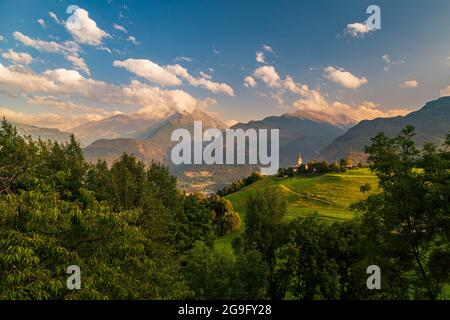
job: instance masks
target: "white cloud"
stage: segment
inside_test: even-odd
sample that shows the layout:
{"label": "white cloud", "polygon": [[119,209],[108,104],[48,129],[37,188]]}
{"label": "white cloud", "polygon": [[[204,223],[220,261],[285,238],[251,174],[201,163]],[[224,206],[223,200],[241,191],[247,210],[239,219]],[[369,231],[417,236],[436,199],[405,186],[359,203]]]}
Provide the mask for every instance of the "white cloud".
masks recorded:
{"label": "white cloud", "polygon": [[378,117],[387,117],[405,114],[409,112],[407,109],[394,109],[386,111],[380,110],[378,105],[372,102],[365,101],[358,105],[354,106],[337,101],[329,102],[319,90],[310,89],[307,85],[296,82],[291,76],[287,75],[283,80],[273,66],[265,66],[257,68],[254,72],[254,76],[266,84],[268,88],[277,90],[269,95],[278,105],[284,105],[284,101],[283,96],[286,90],[299,96],[299,98],[291,106],[297,109],[322,112],[334,116],[343,114],[356,120],[371,119]]}
{"label": "white cloud", "polygon": [[128,59],[123,61],[114,61],[113,65],[116,67],[121,67],[151,82],[164,86],[177,86],[182,84],[182,79],[186,80],[188,84],[197,87],[202,87],[214,93],[220,92],[234,97],[234,91],[228,84],[214,82],[210,80],[211,76],[201,76],[197,78],[190,75],[187,69],[177,64],[173,65],[161,66],[147,59]]}
{"label": "white cloud", "polygon": [[263,52],[256,52],[256,61],[259,63],[265,63],[265,56]]}
{"label": "white cloud", "polygon": [[37,21],[39,25],[40,25],[44,28],[46,28],[46,25],[44,19],[38,19]]}
{"label": "white cloud", "polygon": [[405,64],[405,60],[393,61],[392,61],[390,56],[387,54],[386,54],[382,56],[382,58],[385,64],[384,70],[387,71],[388,71],[391,65]]}
{"label": "white cloud", "polygon": [[354,89],[358,88],[362,85],[367,83],[368,81],[366,78],[362,77],[360,78],[341,68],[337,68],[330,66],[329,66],[323,70],[326,72],[326,77],[332,81],[341,85],[347,88]]}
{"label": "white cloud", "polygon": [[[57,100],[69,101],[70,100],[85,101],[92,105],[88,113],[97,117],[103,117],[104,113],[92,108],[99,104],[114,108],[128,108],[143,116],[160,117],[165,117],[176,111],[191,111],[197,108],[205,108],[217,102],[213,98],[197,99],[186,92],[181,90],[168,90],[148,85],[135,80],[125,85],[114,85],[105,82],[83,77],[80,73],[74,70],[61,69],[47,70],[39,74],[35,73],[30,70],[4,66],[0,63],[0,87],[8,90],[27,95],[45,95],[48,103],[54,108],[59,107],[62,112],[64,108],[78,108],[85,105],[65,104]],[[44,102],[35,98],[31,103]],[[34,116],[28,119],[32,121]]]}
{"label": "white cloud", "polygon": [[284,90],[288,90],[289,92],[299,94],[303,94],[306,89],[307,91],[307,86],[299,83],[296,83],[290,75],[287,75],[284,80],[280,78],[279,74],[277,72],[273,66],[265,66],[256,68],[253,74],[256,78],[261,80],[268,86],[272,88],[276,88]]}
{"label": "white cloud", "polygon": [[51,81],[39,75],[14,67],[6,67],[0,63],[0,81],[1,87],[5,87],[12,90],[16,90],[24,93],[36,91],[45,92],[57,89],[56,88],[56,85]]}
{"label": "white cloud", "polygon": [[99,46],[101,47],[97,47],[96,49],[102,51],[108,52],[110,55],[112,52],[112,50],[107,47],[103,46]]}
{"label": "white cloud", "polygon": [[44,52],[61,54],[65,56],[66,60],[72,63],[73,67],[77,70],[82,71],[89,75],[90,74],[89,69],[83,59],[78,55],[81,50],[78,44],[72,41],[67,41],[60,43],[53,41],[45,41],[38,39],[33,39],[17,31],[12,34],[16,40],[27,46],[29,46],[39,51]]}
{"label": "white cloud", "polygon": [[370,31],[366,23],[354,22],[356,23],[351,23],[347,25],[347,27],[344,31],[344,35],[347,35],[354,38],[361,38],[368,34]]}
{"label": "white cloud", "polygon": [[59,19],[56,14],[50,11],[48,14],[50,18],[51,17],[57,24],[61,25],[64,25],[65,23],[64,21]]}
{"label": "white cloud", "polygon": [[124,33],[128,33],[128,32],[125,27],[121,26],[123,25],[119,25],[115,23],[113,24],[113,28]]}
{"label": "white cloud", "polygon": [[192,58],[184,56],[178,56],[180,57],[176,57],[175,60],[175,61],[179,61],[192,62],[193,60]]}
{"label": "white cloud", "polygon": [[1,34],[0,37],[0,42],[3,42],[5,39]]}
{"label": "white cloud", "polygon": [[257,84],[254,78],[250,76],[246,76],[244,79],[244,86],[249,87],[256,87],[257,85]]}
{"label": "white cloud", "polygon": [[222,83],[214,82],[207,78],[202,77],[196,78],[190,75],[187,69],[177,64],[175,65],[170,65],[165,67],[165,69],[177,76],[182,78],[186,80],[190,85],[197,87],[202,87],[214,93],[222,93],[226,94],[230,96],[235,96],[234,91],[228,84]]}
{"label": "white cloud", "polygon": [[334,116],[343,114],[357,121],[360,121],[366,119],[372,119],[380,117],[391,117],[400,115],[404,115],[410,112],[409,110],[400,108],[401,109],[393,109],[385,111],[379,109],[379,105],[369,101],[364,101],[360,104],[354,106],[344,103],[338,101],[330,102],[317,90],[309,90],[303,97],[294,102],[294,107],[301,110],[306,110],[322,112]]}
{"label": "white cloud", "polygon": [[30,54],[26,53],[15,52],[14,50],[10,49],[8,51],[3,53],[2,56],[4,58],[12,61],[15,63],[23,64],[26,65],[30,64],[33,60],[32,56]]}
{"label": "white cloud", "polygon": [[94,107],[90,107],[85,105],[73,103],[73,102],[61,99],[54,96],[29,96],[27,99],[27,104],[31,105],[35,105],[48,107],[53,108],[60,111],[64,111],[78,113],[82,112],[101,115],[106,117],[122,113],[118,111],[108,111],[102,108]]}
{"label": "white cloud", "polygon": [[415,80],[408,80],[404,82],[399,85],[399,87],[404,88],[414,88],[418,87],[418,82]]}
{"label": "white cloud", "polygon": [[280,86],[279,82],[280,78],[278,74],[273,66],[264,66],[257,68],[254,72],[254,76],[259,79],[260,79],[266,84],[271,87],[278,87]]}
{"label": "white cloud", "polygon": [[83,9],[79,8],[74,11],[65,24],[66,30],[71,34],[73,38],[77,43],[98,46],[102,45],[103,39],[109,37],[109,34],[104,31],[97,26],[96,22],[89,17],[89,12]]}
{"label": "white cloud", "polygon": [[212,78],[211,74],[208,74],[202,71],[199,72],[199,73],[202,78],[208,79],[212,79]]}
{"label": "white cloud", "polygon": [[273,50],[272,47],[268,45],[264,44],[266,45],[263,45],[263,50],[267,51],[265,52],[271,52],[272,54]]}
{"label": "white cloud", "polygon": [[90,71],[88,67],[83,58],[80,57],[76,55],[69,55],[65,58],[70,62],[71,62],[75,69],[78,70],[85,72],[88,75],[90,75]]}
{"label": "white cloud", "polygon": [[137,37],[131,36],[130,35],[127,39],[127,41],[128,41],[134,44],[134,45],[138,45],[139,43],[136,38]]}
{"label": "white cloud", "polygon": [[13,37],[18,41],[27,46],[29,46],[39,51],[51,53],[71,54],[79,52],[80,50],[79,46],[75,43],[71,41],[67,41],[63,43],[58,43],[54,41],[46,41],[38,39],[33,39],[17,31],[13,33]]}
{"label": "white cloud", "polygon": [[181,80],[175,75],[164,68],[153,62],[147,59],[129,59],[122,61],[114,61],[113,66],[123,68],[151,82],[159,84],[163,86],[172,86],[181,85]]}
{"label": "white cloud", "polygon": [[197,108],[205,108],[215,103],[215,99],[209,99],[199,100],[193,97],[184,91],[180,90],[165,90],[157,87],[153,87],[143,84],[138,81],[134,81],[128,86],[124,87],[123,92],[126,98],[139,103],[141,106],[137,113],[146,116],[166,116],[172,113],[174,110],[179,111],[191,111]]}

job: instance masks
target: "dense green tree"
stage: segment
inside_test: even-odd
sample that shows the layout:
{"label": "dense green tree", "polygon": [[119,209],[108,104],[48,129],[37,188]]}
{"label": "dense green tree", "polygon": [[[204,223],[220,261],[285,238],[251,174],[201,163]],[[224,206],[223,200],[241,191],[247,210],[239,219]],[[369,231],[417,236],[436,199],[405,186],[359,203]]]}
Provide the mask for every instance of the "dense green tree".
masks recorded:
{"label": "dense green tree", "polygon": [[287,202],[283,194],[275,189],[270,188],[263,191],[251,195],[246,202],[246,226],[244,235],[244,239],[247,249],[256,249],[261,253],[268,269],[268,277],[269,287],[268,291],[271,298],[276,299],[280,299],[284,297],[284,289],[278,287],[279,281],[277,284],[275,265],[276,267],[276,251],[283,243],[283,238],[285,234],[283,230],[282,220],[285,214],[287,207]]}
{"label": "dense green tree", "polygon": [[194,195],[190,195],[183,198],[183,209],[177,218],[177,230],[176,235],[177,249],[183,252],[186,252],[193,248],[193,246],[196,241],[203,241],[208,246],[212,248],[214,237],[213,227],[210,210],[205,206],[204,202],[200,200]]}
{"label": "dense green tree", "polygon": [[229,254],[223,252],[219,252],[209,247],[202,242],[198,241],[195,244],[193,249],[188,253],[186,261],[185,274],[188,285],[192,292],[189,298],[202,299],[233,299],[233,284],[236,278],[236,271],[233,259]]}
{"label": "dense green tree", "polygon": [[[88,191],[81,191],[89,205],[85,208],[79,207],[76,203],[60,199],[59,194],[51,190],[48,185],[42,184],[40,188],[17,195],[9,195],[0,200],[0,299],[134,299],[183,298],[186,293],[186,286],[177,275],[180,270],[176,260],[170,256],[170,248],[151,241],[133,223],[141,213],[137,211],[112,212],[108,207],[100,205]],[[66,289],[66,268],[70,265],[79,265],[82,273],[82,290],[71,291]]]}
{"label": "dense green tree", "polygon": [[[14,128],[4,121],[0,128],[0,180],[2,187],[0,194],[0,299],[179,299],[187,296],[187,288],[181,270],[181,258],[174,248],[175,224],[173,208],[179,207],[179,194],[175,195],[162,175],[156,177],[133,157],[125,155],[109,169],[104,162],[89,166],[83,159],[81,150],[73,137],[68,144],[37,141],[19,136]],[[82,290],[70,291],[66,289],[66,267],[74,264],[80,266],[82,274]],[[168,199],[161,196],[163,188],[167,188],[175,200]],[[160,178],[164,187],[157,184]]]}
{"label": "dense green tree", "polygon": [[102,160],[98,160],[96,164],[90,164],[87,170],[86,184],[86,188],[94,192],[95,196],[98,201],[108,201],[112,200],[112,196],[110,190],[112,182],[112,178],[106,162],[107,161]]}
{"label": "dense green tree", "polygon": [[397,137],[389,138],[381,133],[372,139],[372,144],[366,148],[370,167],[377,175],[382,192],[371,196],[366,200],[361,202],[357,207],[363,214],[362,218],[365,231],[369,237],[368,245],[373,257],[373,264],[378,264],[381,268],[385,285],[384,291],[387,297],[406,298],[421,298],[436,299],[442,291],[444,284],[449,282],[450,248],[450,180],[449,163],[444,151],[439,152],[435,146],[426,144],[422,152],[417,149],[413,141],[414,127],[406,127]]}
{"label": "dense green tree", "polygon": [[292,275],[290,279],[290,284],[293,295],[297,298],[309,300],[321,298],[328,299],[337,299],[339,296],[339,286],[338,267],[334,259],[330,259],[327,253],[327,249],[323,242],[323,237],[326,232],[326,225],[317,222],[314,218],[295,220],[290,227],[291,235],[290,233],[291,241],[280,250],[280,260],[286,264],[283,268],[289,268]]}
{"label": "dense green tree", "polygon": [[131,155],[123,154],[120,158],[114,162],[111,168],[111,200],[117,210],[126,210],[131,209],[139,205],[143,195],[144,190],[145,172],[145,168],[144,164]]}
{"label": "dense green tree", "polygon": [[240,228],[241,222],[239,214],[234,210],[233,206],[229,200],[221,197],[217,195],[210,195],[205,201],[206,205],[211,211],[213,224],[216,235],[221,236],[228,234]]}

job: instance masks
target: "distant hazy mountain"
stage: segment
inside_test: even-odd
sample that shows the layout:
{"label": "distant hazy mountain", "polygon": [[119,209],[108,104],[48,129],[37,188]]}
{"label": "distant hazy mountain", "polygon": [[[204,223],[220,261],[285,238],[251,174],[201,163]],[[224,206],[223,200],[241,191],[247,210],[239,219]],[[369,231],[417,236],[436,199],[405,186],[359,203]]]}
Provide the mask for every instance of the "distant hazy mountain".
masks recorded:
{"label": "distant hazy mountain", "polygon": [[31,135],[34,140],[39,138],[44,141],[49,140],[56,141],[60,143],[66,142],[70,140],[70,133],[61,131],[59,129],[40,127],[35,126],[31,125],[16,123],[11,123],[16,127],[19,134],[27,136]]}
{"label": "distant hazy mountain", "polygon": [[292,113],[288,113],[288,115],[308,120],[312,120],[318,122],[323,122],[328,123],[346,130],[359,122],[350,117],[342,113],[341,114],[331,115],[323,112],[303,110],[299,110]]}
{"label": "distant hazy mountain", "polygon": [[251,121],[245,124],[241,123],[235,125],[231,128],[240,128],[244,130],[250,128],[261,129],[265,128],[270,129],[280,129],[280,166],[285,167],[294,165],[299,151],[305,161],[315,159],[319,156],[319,151],[326,146],[337,137],[343,134],[348,127],[355,123],[355,121],[345,116],[341,116],[334,118],[326,114],[309,111],[298,111],[294,113],[289,113],[279,116],[271,116],[259,121]]}
{"label": "distant hazy mountain", "polygon": [[[200,111],[196,111],[193,113],[179,112],[164,120],[154,124],[140,133],[134,132],[136,138],[101,139],[94,142],[84,149],[85,157],[92,162],[98,159],[104,159],[110,164],[125,152],[133,154],[145,163],[149,163],[151,160],[162,161],[169,165],[173,174],[177,175],[183,187],[192,190],[214,190],[242,177],[247,176],[257,169],[255,165],[215,165],[211,166],[203,165],[186,165],[174,166],[169,159],[171,147],[175,144],[169,140],[172,133],[176,128],[185,128],[192,132],[194,121],[202,121],[204,130],[211,128],[226,129],[226,125],[212,116]],[[295,163],[298,152],[302,154],[305,161],[317,158],[319,151],[337,137],[345,132],[346,128],[354,124],[354,120],[344,116],[333,117],[320,113],[300,111],[294,113],[268,117],[262,120],[236,124],[232,129],[280,129],[280,165],[286,167]]]}
{"label": "distant hazy mountain", "polygon": [[437,100],[431,101],[419,110],[411,113],[405,116],[401,116],[390,118],[379,118],[372,120],[365,120],[349,129],[346,133],[336,139],[321,152],[321,157],[330,161],[336,160],[346,156],[349,152],[354,156],[360,156],[365,146],[370,144],[370,138],[383,131],[386,135],[391,136],[397,135],[406,125],[415,125],[416,133],[415,142],[421,145],[425,142],[432,142],[438,145],[442,144],[446,135],[450,129],[450,97],[442,97]]}
{"label": "distant hazy mountain", "polygon": [[[170,164],[167,158],[168,153],[175,142],[171,142],[171,135],[174,130],[178,128],[185,128],[192,132],[194,121],[202,121],[204,130],[211,128],[223,129],[227,127],[224,123],[197,109],[194,113],[184,112],[178,112],[166,119],[155,123],[151,126],[136,128],[133,130],[129,130],[129,134],[134,138],[121,137],[116,139],[103,139],[97,140],[85,148],[84,151],[86,158],[91,161],[95,161],[98,159],[104,159],[111,163],[125,152],[134,155],[145,163],[148,163],[153,160],[160,161],[164,161]],[[124,119],[126,123],[130,123],[130,119]]]}
{"label": "distant hazy mountain", "polygon": [[143,132],[148,129],[158,121],[158,119],[150,119],[143,117],[125,115],[121,114],[97,121],[91,121],[71,129],[71,130],[75,135],[84,145],[88,145],[99,139],[133,138],[134,138]]}

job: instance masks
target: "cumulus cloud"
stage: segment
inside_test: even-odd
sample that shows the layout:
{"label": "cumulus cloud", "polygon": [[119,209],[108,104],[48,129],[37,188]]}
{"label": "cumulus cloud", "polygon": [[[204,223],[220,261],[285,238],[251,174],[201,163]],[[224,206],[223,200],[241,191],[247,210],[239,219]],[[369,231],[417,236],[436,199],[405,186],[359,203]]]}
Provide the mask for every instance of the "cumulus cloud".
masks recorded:
{"label": "cumulus cloud", "polygon": [[278,105],[284,105],[284,93],[287,91],[299,96],[291,106],[296,109],[322,112],[333,116],[345,114],[348,117],[352,118],[356,120],[371,119],[378,117],[388,117],[406,114],[409,110],[398,108],[385,111],[381,110],[378,105],[372,102],[366,101],[358,105],[351,105],[337,101],[330,102],[319,90],[311,89],[307,85],[296,82],[290,75],[286,75],[283,80],[273,66],[265,66],[257,68],[254,72],[254,76],[265,84],[268,88],[276,90],[269,95]]}
{"label": "cumulus cloud", "polygon": [[249,87],[256,87],[257,85],[256,81],[253,77],[249,76],[246,76],[244,79],[244,86]]}
{"label": "cumulus cloud", "polygon": [[391,117],[400,115],[404,115],[410,112],[409,110],[401,108],[384,111],[379,109],[379,105],[369,101],[364,101],[360,104],[356,105],[351,105],[337,101],[330,102],[317,90],[311,89],[302,97],[293,103],[294,107],[301,110],[306,110],[322,112],[334,116],[343,114],[357,121],[360,121],[366,119],[372,119],[380,117]]}
{"label": "cumulus cloud", "polygon": [[37,21],[40,26],[41,24],[41,27],[46,28],[46,25],[44,19],[40,18],[42,19],[38,19]]}
{"label": "cumulus cloud", "polygon": [[5,39],[1,34],[0,37],[0,42],[3,42]]}
{"label": "cumulus cloud", "polygon": [[164,68],[153,62],[147,59],[129,59],[122,61],[115,60],[112,66],[123,68],[147,80],[160,85],[165,86],[172,86],[181,85],[182,81],[175,75]]}
{"label": "cumulus cloud", "polygon": [[124,33],[128,33],[128,32],[125,27],[124,27],[121,25],[114,23],[113,26],[113,28]]}
{"label": "cumulus cloud", "polygon": [[52,18],[56,23],[60,25],[64,25],[65,24],[64,20],[59,19],[57,15],[54,13],[50,11],[48,14],[50,18]]}
{"label": "cumulus cloud", "polygon": [[385,65],[384,70],[387,71],[388,71],[391,65],[396,65],[405,63],[405,60],[393,61],[392,61],[391,57],[387,54],[386,54],[382,56],[382,60],[383,59]]}
{"label": "cumulus cloud", "polygon": [[203,76],[195,77],[190,74],[187,69],[177,64],[173,65],[161,66],[147,59],[129,59],[122,61],[114,61],[113,65],[116,67],[121,67],[151,82],[164,86],[177,86],[182,84],[182,79],[192,86],[198,87],[202,87],[214,93],[224,93],[231,96],[234,96],[234,91],[230,86],[224,83],[218,83],[210,80],[210,76],[206,77]]}
{"label": "cumulus cloud", "polygon": [[83,58],[80,57],[76,55],[69,55],[65,58],[70,62],[71,62],[75,69],[84,72],[88,75],[90,75],[90,71],[88,67]]}
{"label": "cumulus cloud", "polygon": [[15,63],[26,65],[30,64],[33,60],[32,56],[30,54],[26,53],[15,52],[14,50],[10,49],[8,51],[3,53],[2,56],[4,58],[14,62]]}
{"label": "cumulus cloud", "polygon": [[264,44],[263,46],[263,50],[267,52],[273,52],[273,50],[271,46]]}
{"label": "cumulus cloud", "polygon": [[271,87],[279,87],[280,85],[280,77],[273,66],[263,66],[256,69],[255,68],[254,75],[255,77],[260,79],[266,84]]}
{"label": "cumulus cloud", "polygon": [[418,87],[418,82],[415,80],[408,80],[404,82],[399,85],[399,87],[404,88],[414,88]]}
{"label": "cumulus cloud", "polygon": [[259,63],[265,63],[265,56],[263,52],[256,52],[256,61]]}
{"label": "cumulus cloud", "polygon": [[336,68],[332,66],[329,66],[324,69],[327,78],[334,82],[339,84],[347,88],[354,89],[358,88],[362,85],[367,83],[369,81],[363,77],[359,78],[347,71],[342,68]]}
{"label": "cumulus cloud", "polygon": [[123,88],[123,93],[128,100],[138,102],[141,106],[137,113],[146,116],[166,116],[172,113],[174,110],[179,111],[191,111],[197,108],[205,108],[215,103],[215,99],[209,99],[199,100],[182,90],[167,90],[156,87],[152,87],[135,80],[130,85]]}
{"label": "cumulus cloud", "polygon": [[62,43],[58,43],[54,41],[46,41],[38,39],[34,39],[27,36],[20,32],[17,31],[13,33],[13,37],[18,41],[27,46],[29,46],[39,51],[51,53],[73,54],[81,51],[78,45],[72,41],[67,41]]}
{"label": "cumulus cloud", "polygon": [[73,38],[77,43],[98,46],[102,45],[103,39],[109,37],[109,34],[104,31],[97,26],[96,22],[89,17],[89,13],[85,9],[79,8],[74,11],[65,24],[66,30],[71,34]]}
{"label": "cumulus cloud", "polygon": [[[63,105],[55,99],[84,101],[93,106],[104,105],[117,110],[128,108],[143,116],[156,117],[165,117],[176,111],[191,111],[197,108],[205,108],[217,102],[213,99],[197,99],[182,90],[168,90],[142,83],[136,80],[124,85],[116,85],[84,77],[78,72],[74,70],[60,69],[47,70],[41,73],[36,73],[25,68],[6,67],[0,64],[0,87],[15,92],[32,96],[39,96],[43,95],[53,97],[46,100],[54,106],[70,108],[70,105]],[[106,115],[90,108],[89,114],[95,114],[98,118]]]}
{"label": "cumulus cloud", "polygon": [[89,69],[83,58],[78,55],[81,50],[78,44],[73,41],[67,41],[60,43],[53,41],[46,41],[38,39],[34,39],[29,37],[25,35],[20,32],[16,31],[13,35],[15,39],[25,45],[33,48],[39,51],[43,52],[60,54],[64,55],[67,61],[71,62],[74,68],[78,70],[82,71],[89,75],[90,73]]}
{"label": "cumulus cloud", "polygon": [[53,108],[60,111],[65,111],[73,113],[84,113],[97,114],[102,116],[107,117],[118,114],[121,114],[121,112],[116,110],[114,111],[109,111],[102,108],[94,107],[87,106],[82,104],[78,104],[70,101],[61,99],[54,96],[27,96],[27,104],[32,105],[43,106]]}
{"label": "cumulus cloud", "polygon": [[199,72],[199,73],[201,77],[202,77],[206,79],[212,79],[212,75],[204,72],[202,71]]}
{"label": "cumulus cloud", "polygon": [[[290,75],[286,75],[285,79],[281,79],[278,73],[273,66],[264,66],[256,69],[253,74],[256,78],[260,80],[264,83],[271,88],[277,88],[282,90],[286,90],[292,93],[299,94],[304,94],[304,91],[307,90],[307,86],[296,82],[293,79]],[[279,97],[277,100],[280,101]]]}
{"label": "cumulus cloud", "polygon": [[344,36],[349,36],[353,38],[361,38],[367,35],[367,34],[371,32],[366,23],[356,22],[355,23],[351,23],[347,25],[346,29],[344,31]]}
{"label": "cumulus cloud", "polygon": [[170,65],[165,67],[165,69],[177,76],[184,79],[191,85],[197,87],[202,87],[214,93],[222,93],[226,94],[230,96],[234,96],[234,90],[228,85],[224,83],[219,83],[203,77],[194,77],[190,75],[187,69],[177,64],[175,65]]}
{"label": "cumulus cloud", "polygon": [[127,39],[127,41],[128,41],[134,44],[134,45],[138,45],[139,43],[136,38],[137,37],[131,36],[130,35]]}

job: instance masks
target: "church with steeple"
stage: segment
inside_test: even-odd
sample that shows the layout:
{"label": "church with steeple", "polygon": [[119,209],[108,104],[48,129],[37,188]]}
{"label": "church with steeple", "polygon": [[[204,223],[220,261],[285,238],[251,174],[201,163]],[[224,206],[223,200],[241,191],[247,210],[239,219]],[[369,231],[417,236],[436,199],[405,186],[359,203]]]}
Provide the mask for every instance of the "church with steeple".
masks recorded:
{"label": "church with steeple", "polygon": [[301,164],[302,166],[303,161],[300,151],[297,155],[297,157],[295,165],[296,168],[300,168]]}

